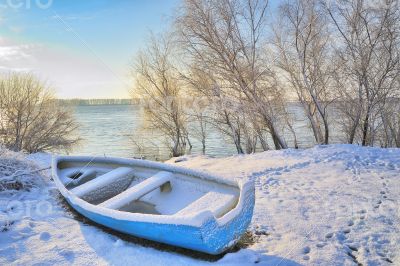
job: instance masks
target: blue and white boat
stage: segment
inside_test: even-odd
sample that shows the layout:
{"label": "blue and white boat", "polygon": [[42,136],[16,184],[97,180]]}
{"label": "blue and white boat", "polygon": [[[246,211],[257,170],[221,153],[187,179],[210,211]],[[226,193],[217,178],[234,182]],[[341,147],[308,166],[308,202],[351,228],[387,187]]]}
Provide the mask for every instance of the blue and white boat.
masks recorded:
{"label": "blue and white boat", "polygon": [[168,244],[211,254],[219,254],[234,246],[245,232],[251,221],[255,201],[254,186],[251,181],[231,180],[221,178],[200,172],[167,164],[142,160],[115,158],[100,158],[69,156],[53,157],[52,168],[53,177],[60,192],[75,210],[92,221],[117,231],[138,237]]}

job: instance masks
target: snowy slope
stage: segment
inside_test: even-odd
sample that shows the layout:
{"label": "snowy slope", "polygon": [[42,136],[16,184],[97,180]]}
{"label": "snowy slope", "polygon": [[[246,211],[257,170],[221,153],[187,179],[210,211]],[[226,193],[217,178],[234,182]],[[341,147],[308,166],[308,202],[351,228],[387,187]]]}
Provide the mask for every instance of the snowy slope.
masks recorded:
{"label": "snowy slope", "polygon": [[[101,229],[78,222],[59,202],[58,193],[50,181],[44,177],[43,185],[24,193],[20,192],[12,195],[0,192],[0,226],[7,219],[14,222],[0,233],[0,265],[31,265],[37,263],[67,265],[71,264],[153,265],[242,265],[258,263],[258,265],[370,265],[400,265],[400,211],[399,207],[400,189],[400,149],[363,148],[350,145],[332,145],[304,150],[271,151],[252,155],[234,156],[226,158],[188,157],[184,160],[180,159],[178,165],[205,171],[228,178],[252,178],[256,185],[256,203],[254,216],[250,229],[257,243],[239,252],[228,254],[218,261],[213,263],[188,257],[182,254],[162,251],[124,241],[115,236],[104,233]],[[44,167],[49,164],[50,155],[39,154],[28,157]],[[5,206],[10,204],[10,200],[15,200],[11,220],[9,211]],[[167,163],[175,163],[175,158]]]}

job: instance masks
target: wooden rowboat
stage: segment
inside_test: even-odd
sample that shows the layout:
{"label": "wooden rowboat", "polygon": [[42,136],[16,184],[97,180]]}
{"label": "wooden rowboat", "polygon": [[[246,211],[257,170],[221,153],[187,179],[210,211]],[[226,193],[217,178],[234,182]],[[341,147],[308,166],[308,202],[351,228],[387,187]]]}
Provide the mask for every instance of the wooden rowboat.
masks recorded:
{"label": "wooden rowboat", "polygon": [[53,157],[52,168],[53,177],[60,192],[74,209],[87,218],[97,223],[115,230],[142,238],[211,254],[219,254],[236,244],[249,225],[252,217],[255,198],[254,193],[254,185],[251,181],[228,180],[209,175],[204,173],[166,164],[141,160],[114,158],[100,158],[68,156]]}

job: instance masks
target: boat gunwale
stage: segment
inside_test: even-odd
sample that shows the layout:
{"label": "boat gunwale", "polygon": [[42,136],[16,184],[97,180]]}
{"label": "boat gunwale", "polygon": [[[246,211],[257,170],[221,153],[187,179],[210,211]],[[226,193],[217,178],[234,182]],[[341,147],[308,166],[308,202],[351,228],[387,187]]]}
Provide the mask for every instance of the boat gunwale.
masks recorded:
{"label": "boat gunwale", "polygon": [[[249,193],[254,193],[254,183],[250,180],[242,180],[237,178],[230,180],[214,175],[178,166],[171,165],[163,163],[136,159],[121,158],[113,157],[101,157],[94,159],[89,156],[54,156],[52,160],[52,173],[57,186],[62,195],[70,201],[71,205],[76,205],[91,212],[101,215],[108,216],[115,219],[136,222],[142,222],[162,224],[176,224],[197,227],[202,227],[211,220],[215,222],[219,226],[223,226],[239,216],[244,207],[245,199]],[[60,162],[79,162],[83,163],[87,162],[119,164],[134,167],[139,167],[170,172],[193,177],[234,187],[239,190],[238,202],[234,208],[220,218],[216,218],[210,210],[205,210],[193,215],[159,215],[127,212],[106,208],[92,204],[78,197],[67,189],[58,176],[58,166]]]}

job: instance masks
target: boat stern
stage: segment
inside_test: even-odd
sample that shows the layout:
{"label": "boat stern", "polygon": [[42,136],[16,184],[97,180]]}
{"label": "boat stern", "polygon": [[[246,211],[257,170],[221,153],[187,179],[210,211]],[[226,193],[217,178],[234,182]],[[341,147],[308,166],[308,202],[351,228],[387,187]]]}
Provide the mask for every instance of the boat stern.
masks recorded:
{"label": "boat stern", "polygon": [[238,204],[235,209],[234,209],[219,219],[212,218],[205,221],[201,229],[202,238],[204,243],[204,248],[203,252],[214,255],[220,254],[232,247],[237,243],[246,231],[250,224],[252,219],[255,201],[255,193],[254,184],[251,180],[241,184],[241,195]]}

